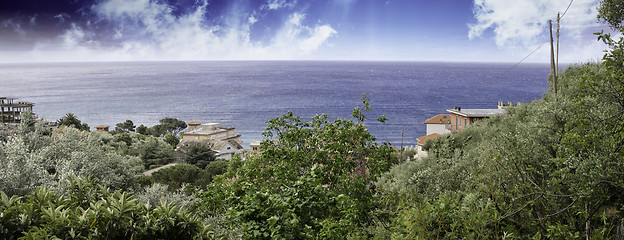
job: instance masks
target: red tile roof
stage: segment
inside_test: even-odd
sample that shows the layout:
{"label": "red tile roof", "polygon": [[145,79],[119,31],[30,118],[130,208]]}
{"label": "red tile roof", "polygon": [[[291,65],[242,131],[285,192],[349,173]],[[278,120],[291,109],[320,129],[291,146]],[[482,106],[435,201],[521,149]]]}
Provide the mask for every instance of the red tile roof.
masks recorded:
{"label": "red tile roof", "polygon": [[440,114],[428,119],[423,123],[428,124],[450,124],[450,122],[451,114]]}
{"label": "red tile roof", "polygon": [[424,143],[428,140],[429,140],[437,138],[442,135],[438,133],[434,133],[429,135],[419,137],[417,138],[418,142],[417,144],[420,145],[426,144]]}

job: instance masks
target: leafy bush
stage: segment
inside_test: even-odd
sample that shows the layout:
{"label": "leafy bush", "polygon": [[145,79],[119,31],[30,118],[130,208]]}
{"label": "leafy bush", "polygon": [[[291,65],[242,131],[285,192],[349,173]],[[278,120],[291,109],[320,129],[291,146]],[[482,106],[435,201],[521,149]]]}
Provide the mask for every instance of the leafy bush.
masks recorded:
{"label": "leafy bush", "polygon": [[139,203],[130,193],[119,191],[111,192],[106,188],[97,184],[95,179],[69,178],[69,183],[66,189],[67,195],[60,196],[57,192],[43,188],[38,189],[31,194],[22,197],[14,196],[9,198],[4,192],[0,192],[0,238],[5,239],[160,239],[211,239],[213,231],[190,212],[173,204],[164,202],[152,209],[149,205]]}
{"label": "leafy bush", "polygon": [[382,172],[386,171],[393,162],[390,147],[378,144],[362,123],[365,118],[363,111],[369,111],[368,100],[363,98],[364,106],[355,110],[353,115],[359,122],[341,119],[330,121],[323,115],[314,117],[311,121],[304,121],[290,113],[282,117],[269,120],[264,135],[270,139],[262,142],[262,153],[252,155],[243,161],[235,158],[231,161],[228,172],[214,180],[205,191],[200,192],[201,203],[194,205],[197,209],[211,215],[227,214],[229,225],[241,231],[242,237],[246,239],[311,239],[315,238],[328,239],[352,237],[357,238],[366,238],[368,226],[373,225],[373,217],[370,211],[375,208],[374,191],[366,186]]}
{"label": "leafy bush", "polygon": [[143,176],[140,181],[142,185],[147,186],[157,183],[169,185],[168,186],[169,191],[174,191],[186,184],[188,184],[195,187],[204,188],[212,181],[215,176],[223,174],[227,170],[228,162],[224,160],[217,160],[212,162],[204,169],[200,169],[194,165],[186,164],[180,164],[167,168],[161,169],[155,172],[150,176]]}
{"label": "leafy bush", "polygon": [[208,164],[216,159],[216,153],[205,144],[197,143],[191,145],[184,155],[184,160],[188,163],[196,166],[202,169],[204,169]]}
{"label": "leafy bush", "polygon": [[128,189],[134,186],[134,179],[142,168],[138,158],[124,155],[110,150],[106,143],[110,141],[110,136],[103,134],[79,131],[73,128],[69,128],[59,133],[52,134],[49,129],[44,126],[42,122],[26,120],[22,122],[16,131],[10,133],[6,142],[0,142],[0,167],[4,172],[0,177],[0,189],[10,196],[28,194],[38,187],[46,186],[57,191],[62,191],[64,182],[70,175],[87,176],[93,176],[99,178],[102,184],[115,189]]}

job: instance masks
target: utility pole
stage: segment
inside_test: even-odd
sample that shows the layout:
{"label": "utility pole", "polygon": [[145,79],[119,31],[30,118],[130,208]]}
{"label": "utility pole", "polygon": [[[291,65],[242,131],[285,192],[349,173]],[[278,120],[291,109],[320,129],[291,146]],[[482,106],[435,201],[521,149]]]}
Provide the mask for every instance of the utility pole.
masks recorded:
{"label": "utility pole", "polygon": [[402,162],[403,150],[403,142],[404,130],[402,130],[401,135],[401,142],[400,157],[399,162]]}
{"label": "utility pole", "polygon": [[551,74],[553,78],[553,89],[556,99],[557,91],[557,79],[556,75],[557,73],[555,68],[554,51],[553,37],[552,26],[552,20],[549,20],[550,39],[551,51]]}
{"label": "utility pole", "polygon": [[557,25],[556,36],[557,40],[556,47],[556,61],[555,68],[557,73],[558,73],[559,67],[558,63],[559,49],[559,41],[560,33],[559,35],[560,25],[560,14],[558,11],[557,20]]}

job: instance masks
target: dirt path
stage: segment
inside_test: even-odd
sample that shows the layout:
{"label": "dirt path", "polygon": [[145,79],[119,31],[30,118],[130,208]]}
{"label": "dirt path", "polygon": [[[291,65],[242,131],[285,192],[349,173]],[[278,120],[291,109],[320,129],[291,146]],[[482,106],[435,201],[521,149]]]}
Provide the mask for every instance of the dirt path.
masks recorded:
{"label": "dirt path", "polygon": [[171,163],[169,164],[152,169],[147,171],[143,172],[143,175],[150,176],[155,172],[159,170],[167,168],[172,167],[178,164],[179,163]]}

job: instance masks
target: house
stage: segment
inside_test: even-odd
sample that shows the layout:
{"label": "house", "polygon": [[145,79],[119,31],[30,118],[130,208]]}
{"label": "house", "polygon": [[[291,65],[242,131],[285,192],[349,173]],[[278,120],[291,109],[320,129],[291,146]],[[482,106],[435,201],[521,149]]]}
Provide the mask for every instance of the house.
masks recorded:
{"label": "house", "polygon": [[451,134],[462,130],[471,125],[476,121],[487,118],[497,115],[503,114],[506,110],[504,108],[490,109],[463,109],[460,107],[455,107],[454,109],[450,109],[446,110],[451,114]]}
{"label": "house", "polygon": [[212,150],[216,153],[215,156],[216,158],[221,159],[230,160],[236,154],[242,152],[243,148],[237,141],[233,140],[222,141],[220,140],[210,140],[203,142],[205,144]]}
{"label": "house", "polygon": [[186,131],[182,132],[182,138],[177,148],[186,148],[193,144],[204,144],[208,145],[210,149],[216,152],[217,158],[220,158],[228,160],[235,154],[243,151],[242,142],[240,139],[241,135],[235,132],[235,128],[231,127],[223,127],[218,123],[210,123],[202,124],[195,121],[187,123],[188,127]]}
{"label": "house", "polygon": [[235,132],[235,128],[231,127],[221,127],[219,123],[215,123],[197,124],[199,122],[191,122],[187,124],[189,125],[188,130],[182,133],[182,141],[201,141],[213,139],[214,140],[234,140],[240,143],[243,143],[240,140],[241,135]]}
{"label": "house", "polygon": [[453,109],[448,109],[449,114],[440,114],[426,120],[425,123],[427,127],[427,135],[423,136],[417,138],[416,153],[421,157],[426,156],[426,152],[422,148],[427,141],[433,139],[437,138],[444,134],[450,133],[452,134],[462,130],[471,125],[476,121],[486,118],[504,113],[506,108],[515,105],[511,103],[498,102],[498,109],[461,109],[461,107],[456,107]]}
{"label": "house", "polygon": [[107,133],[109,133],[109,130],[110,126],[105,125],[102,125],[94,127],[96,128],[96,132]]}
{"label": "house", "polygon": [[261,143],[261,141],[255,141],[250,143],[251,152],[260,152],[260,148],[259,150]]}
{"label": "house", "polygon": [[443,135],[441,134],[437,133],[433,133],[428,135],[422,136],[417,138],[417,143],[415,147],[417,157],[426,157],[427,155],[427,151],[423,150],[423,147],[428,140],[436,139],[437,138]]}
{"label": "house", "polygon": [[34,105],[34,103],[21,101],[15,103],[15,98],[4,97],[0,97],[0,123],[19,123],[21,120],[21,113],[26,112],[31,112]]}
{"label": "house", "polygon": [[440,114],[428,119],[424,122],[426,126],[426,135],[430,135],[435,133],[442,134],[450,133],[451,131],[451,114]]}

